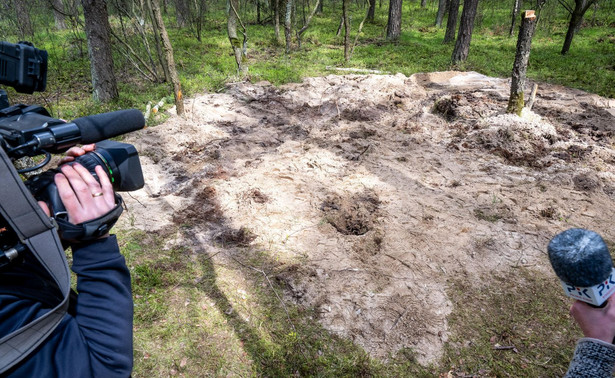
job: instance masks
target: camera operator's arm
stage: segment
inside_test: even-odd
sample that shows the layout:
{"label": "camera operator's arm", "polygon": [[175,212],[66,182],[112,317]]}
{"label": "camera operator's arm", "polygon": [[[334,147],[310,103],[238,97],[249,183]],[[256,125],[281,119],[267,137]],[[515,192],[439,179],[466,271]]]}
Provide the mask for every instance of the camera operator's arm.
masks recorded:
{"label": "camera operator's arm", "polygon": [[585,337],[578,341],[573,358],[570,364],[566,377],[577,377],[581,376],[602,377],[612,377],[615,364],[615,347],[612,343],[615,336],[615,296],[611,296],[606,306],[601,308],[596,308],[577,300],[571,307],[570,312],[582,330]]}
{"label": "camera operator's arm", "polygon": [[[73,256],[72,270],[77,274],[77,287],[78,295],[75,318],[90,350],[92,372],[97,376],[108,376],[120,373],[130,374],[132,367],[132,331],[133,307],[130,282],[130,275],[116,242],[115,237],[107,237],[88,244],[72,244]],[[115,204],[113,189],[107,175],[99,165],[95,168],[100,181],[100,185],[87,169],[78,164],[66,164],[61,167],[62,174],[56,175],[55,179],[61,199],[67,210],[70,222],[76,224],[98,218],[114,208]]]}

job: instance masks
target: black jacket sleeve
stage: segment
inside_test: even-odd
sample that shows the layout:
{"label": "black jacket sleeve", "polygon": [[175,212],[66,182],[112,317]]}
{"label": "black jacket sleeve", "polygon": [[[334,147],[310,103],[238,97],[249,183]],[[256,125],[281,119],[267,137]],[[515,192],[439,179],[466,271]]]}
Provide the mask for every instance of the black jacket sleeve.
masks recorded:
{"label": "black jacket sleeve", "polygon": [[[74,315],[67,314],[53,333],[36,351],[7,373],[12,377],[127,377],[131,374],[133,361],[132,352],[132,330],[133,306],[129,271],[113,235],[87,244],[73,247],[73,261],[72,270],[77,274],[77,287],[78,295]],[[30,298],[22,298],[17,294],[0,294],[0,317],[8,328],[11,322],[25,324],[46,312],[49,308]]]}

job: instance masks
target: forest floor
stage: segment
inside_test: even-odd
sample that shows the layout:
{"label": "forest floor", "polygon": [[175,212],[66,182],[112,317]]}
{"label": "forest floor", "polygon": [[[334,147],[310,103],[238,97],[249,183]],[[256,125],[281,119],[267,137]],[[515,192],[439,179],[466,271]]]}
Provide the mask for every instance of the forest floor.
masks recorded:
{"label": "forest floor", "polygon": [[125,195],[129,215],[122,218],[123,225],[163,235],[173,244],[185,246],[194,254],[206,254],[215,266],[257,250],[267,256],[268,275],[285,288],[283,302],[316,309],[319,322],[328,330],[351,340],[374,357],[384,357],[403,348],[412,348],[421,364],[437,361],[450,334],[447,318],[455,303],[446,287],[452,278],[478,285],[493,272],[513,272],[521,266],[554,281],[545,248],[552,235],[572,226],[597,230],[608,242],[615,240],[612,217],[615,212],[615,101],[573,89],[540,83],[535,106],[521,117],[505,114],[510,81],[468,72],[441,72],[410,75],[352,75],[309,78],[300,83],[275,87],[266,82],[230,84],[223,93],[205,93],[185,101],[186,113],[182,118],[172,114],[165,123],[132,134],[126,139],[140,151],[146,184],[145,189]]}

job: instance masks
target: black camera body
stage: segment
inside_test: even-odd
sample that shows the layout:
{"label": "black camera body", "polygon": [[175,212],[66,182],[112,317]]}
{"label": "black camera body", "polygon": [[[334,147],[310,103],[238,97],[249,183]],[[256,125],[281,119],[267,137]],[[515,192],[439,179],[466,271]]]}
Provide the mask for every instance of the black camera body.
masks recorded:
{"label": "black camera body", "polygon": [[[130,191],[142,188],[144,181],[138,154],[134,146],[107,139],[143,128],[145,123],[142,113],[137,109],[124,110],[79,118],[69,122],[51,117],[48,111],[41,106],[19,104],[10,106],[6,91],[0,89],[0,146],[11,160],[44,155],[44,159],[39,164],[16,171],[21,174],[35,171],[45,166],[51,159],[51,154],[64,152],[69,148],[78,144],[96,143],[96,149],[74,159],[85,167],[96,177],[95,166],[101,165],[107,173],[115,191]],[[0,41],[0,84],[7,85],[22,93],[31,93],[44,90],[46,86],[47,53],[26,42],[15,44]],[[60,226],[59,231],[62,235],[62,223],[58,221],[67,219],[66,211],[59,196],[53,177],[58,170],[50,169],[45,172],[30,177],[25,184],[35,198],[46,202]],[[11,231],[6,219],[0,219],[0,247],[4,253],[0,253],[0,267],[8,262],[7,251],[13,251],[19,243],[14,232]]]}

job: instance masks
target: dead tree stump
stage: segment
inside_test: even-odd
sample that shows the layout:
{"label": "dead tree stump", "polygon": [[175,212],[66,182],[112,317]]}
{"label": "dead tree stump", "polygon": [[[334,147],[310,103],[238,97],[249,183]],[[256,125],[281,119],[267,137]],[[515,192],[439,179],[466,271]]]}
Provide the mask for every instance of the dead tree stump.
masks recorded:
{"label": "dead tree stump", "polygon": [[520,116],[524,105],[524,89],[526,78],[526,74],[530,53],[532,39],[536,25],[536,16],[534,10],[527,10],[523,13],[522,22],[518,38],[516,54],[512,72],[511,91],[507,111],[509,113],[514,113]]}

